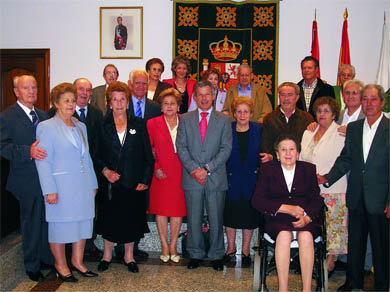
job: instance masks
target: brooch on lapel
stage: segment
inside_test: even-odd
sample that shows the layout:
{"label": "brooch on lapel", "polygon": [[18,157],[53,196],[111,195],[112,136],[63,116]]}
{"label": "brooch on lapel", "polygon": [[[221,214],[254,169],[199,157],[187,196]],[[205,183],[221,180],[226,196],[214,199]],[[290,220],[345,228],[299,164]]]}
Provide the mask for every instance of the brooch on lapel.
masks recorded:
{"label": "brooch on lapel", "polygon": [[131,129],[130,128],[129,133],[132,135],[136,134],[136,130],[135,129]]}

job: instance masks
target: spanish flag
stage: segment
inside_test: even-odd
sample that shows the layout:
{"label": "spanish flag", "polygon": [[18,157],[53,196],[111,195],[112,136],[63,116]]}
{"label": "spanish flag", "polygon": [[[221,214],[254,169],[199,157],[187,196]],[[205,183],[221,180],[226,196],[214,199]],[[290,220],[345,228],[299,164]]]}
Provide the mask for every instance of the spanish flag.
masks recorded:
{"label": "spanish flag", "polygon": [[[312,31],[312,41],[311,52],[311,56],[317,59],[319,63],[320,59],[319,50],[318,31],[316,17],[316,10],[315,12],[315,18],[313,22]],[[317,77],[320,78],[320,67],[318,67],[318,70]]]}
{"label": "spanish flag", "polygon": [[[350,55],[349,41],[348,34],[348,20],[347,22],[348,14],[347,9],[345,9],[344,16],[344,21],[342,31],[342,38],[340,52],[339,58],[338,71],[343,64],[351,64]],[[337,80],[337,85],[341,85],[338,75]]]}

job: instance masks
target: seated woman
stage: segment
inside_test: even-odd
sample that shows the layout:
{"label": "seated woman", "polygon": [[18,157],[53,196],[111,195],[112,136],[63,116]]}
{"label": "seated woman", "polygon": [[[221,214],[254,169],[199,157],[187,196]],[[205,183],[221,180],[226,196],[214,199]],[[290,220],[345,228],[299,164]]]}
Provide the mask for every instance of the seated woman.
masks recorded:
{"label": "seated woman", "polygon": [[320,195],[320,190],[317,183],[316,168],[313,164],[296,160],[299,156],[300,146],[293,136],[287,135],[280,135],[274,145],[278,160],[274,160],[261,165],[259,177],[252,200],[252,205],[265,215],[265,231],[276,241],[275,256],[279,285],[279,291],[288,291],[288,278],[290,258],[290,244],[292,240],[292,231],[297,231],[297,237],[299,245],[299,255],[302,275],[303,291],[307,292],[311,291],[311,283],[314,260],[314,240],[320,233],[320,226],[314,223],[320,218],[323,205],[323,199]]}
{"label": "seated woman", "polygon": [[242,229],[242,265],[250,265],[251,261],[250,254],[250,244],[254,229],[258,227],[259,217],[258,213],[250,204],[257,178],[257,174],[260,160],[260,151],[262,128],[259,123],[249,122],[254,110],[254,103],[248,96],[238,97],[233,101],[231,109],[236,120],[232,125],[232,134],[233,138],[232,147],[232,151],[226,165],[227,169],[229,188],[226,194],[224,212],[224,224],[228,241],[228,248],[223,258],[225,263],[229,262],[235,255],[236,251],[235,243],[236,237],[236,229]]}
{"label": "seated woman", "polygon": [[[172,261],[178,263],[180,259],[176,247],[178,238],[182,223],[182,217],[186,216],[185,195],[181,186],[182,166],[177,154],[175,142],[179,123],[179,118],[178,111],[181,101],[181,96],[179,92],[172,88],[162,91],[159,97],[159,101],[163,115],[149,120],[147,126],[152,147],[155,158],[155,169],[150,191],[149,214],[156,214],[156,222],[162,248],[162,252],[160,259],[164,262]],[[167,232],[168,230],[168,217],[170,217],[170,243],[168,244]]]}
{"label": "seated woman", "polygon": [[169,84],[174,88],[178,90],[182,96],[182,103],[179,109],[179,113],[182,114],[187,112],[191,103],[193,92],[194,87],[197,82],[193,80],[188,79],[188,75],[190,74],[191,70],[191,65],[189,60],[186,57],[178,55],[172,62],[171,69],[173,75],[173,79],[166,79],[162,81]]}
{"label": "seated woman", "polygon": [[158,98],[161,92],[166,89],[172,87],[171,85],[160,81],[161,76],[164,71],[164,64],[161,59],[157,58],[153,58],[148,60],[145,67],[148,74],[149,74],[149,78],[148,89],[147,98],[154,101],[154,102],[158,103]]}
{"label": "seated woman", "polygon": [[35,160],[39,176],[42,192],[45,197],[46,217],[48,224],[48,238],[51,250],[55,259],[55,266],[57,277],[66,282],[78,282],[69,269],[65,255],[65,243],[72,243],[72,257],[70,267],[84,277],[97,277],[96,273],[89,271],[83,262],[84,250],[86,239],[92,237],[94,210],[94,199],[98,187],[97,181],[89,151],[86,128],[84,124],[72,118],[76,107],[76,88],[70,83],[62,83],[51,89],[51,101],[56,109],[56,115],[52,118],[40,123],[37,128],[37,137],[39,141],[39,146],[47,152],[47,157],[42,160]]}
{"label": "seated woman", "polygon": [[154,160],[146,127],[145,122],[141,119],[128,114],[127,109],[129,105],[130,91],[129,87],[123,82],[113,82],[106,90],[107,103],[111,106],[112,110],[107,113],[100,128],[99,141],[99,147],[96,159],[96,165],[98,170],[104,177],[101,187],[105,195],[99,215],[102,236],[104,240],[104,253],[102,261],[98,264],[98,271],[104,271],[108,269],[112,258],[112,250],[114,243],[120,243],[125,245],[124,263],[132,273],[138,273],[139,269],[134,259],[133,250],[134,242],[143,237],[148,230],[146,219],[146,192],[151,181],[153,173]]}

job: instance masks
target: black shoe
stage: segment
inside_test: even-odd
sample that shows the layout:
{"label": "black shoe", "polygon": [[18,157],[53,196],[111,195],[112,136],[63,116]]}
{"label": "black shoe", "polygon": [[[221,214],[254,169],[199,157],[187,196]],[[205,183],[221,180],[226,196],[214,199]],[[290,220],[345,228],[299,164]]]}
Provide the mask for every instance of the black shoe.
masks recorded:
{"label": "black shoe", "polygon": [[83,272],[78,269],[72,265],[70,265],[71,270],[75,270],[76,271],[81,275],[84,277],[97,277],[98,275],[98,274],[93,272],[89,270],[88,270],[85,272]]}
{"label": "black shoe", "polygon": [[212,266],[214,270],[218,271],[222,271],[223,269],[223,261],[221,260],[213,260],[212,262]]}
{"label": "black shoe", "polygon": [[344,284],[337,289],[337,292],[345,292],[355,290],[362,290],[363,292],[363,289],[360,289],[353,286],[352,283],[351,283],[347,280]]}
{"label": "black shoe", "polygon": [[26,273],[32,281],[39,282],[43,281],[43,274],[39,271],[36,272],[26,271]]}
{"label": "black shoe", "polygon": [[242,254],[241,260],[242,266],[250,266],[251,262],[251,258],[250,254],[248,255]]}
{"label": "black shoe", "polygon": [[108,269],[111,262],[110,262],[103,260],[99,262],[98,268],[97,268],[99,272],[103,272],[107,270]]}
{"label": "black shoe", "polygon": [[78,279],[74,277],[72,273],[69,274],[65,276],[61,275],[58,271],[59,270],[55,270],[57,278],[64,282],[78,282]]}
{"label": "black shoe", "polygon": [[188,269],[195,269],[199,267],[201,262],[203,261],[199,259],[190,259],[190,260],[187,266]]}
{"label": "black shoe", "polygon": [[232,260],[235,259],[236,250],[228,254],[226,252],[222,259],[224,261],[222,262],[226,264],[228,263]]}
{"label": "black shoe", "polygon": [[139,259],[140,260],[145,260],[149,258],[149,254],[146,252],[139,249],[134,249],[133,254],[134,257]]}
{"label": "black shoe", "polygon": [[138,266],[136,262],[128,262],[130,263],[126,263],[124,264],[128,267],[128,271],[132,272],[133,273],[138,273],[139,271]]}

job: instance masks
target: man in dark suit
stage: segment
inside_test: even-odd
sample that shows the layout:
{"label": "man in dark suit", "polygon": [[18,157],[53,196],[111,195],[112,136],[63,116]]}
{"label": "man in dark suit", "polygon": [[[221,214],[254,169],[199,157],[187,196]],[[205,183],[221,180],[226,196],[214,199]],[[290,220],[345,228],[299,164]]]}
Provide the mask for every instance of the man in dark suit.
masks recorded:
{"label": "man in dark suit", "polygon": [[346,283],[337,290],[340,291],[350,291],[354,289],[363,289],[364,269],[364,263],[367,239],[368,233],[371,240],[376,291],[389,291],[389,247],[390,189],[389,176],[390,142],[389,138],[390,130],[390,120],[383,116],[382,109],[384,102],[384,89],[379,85],[370,84],[365,87],[361,98],[363,111],[367,118],[348,124],[345,145],[330,172],[324,176],[318,175],[318,182],[330,186],[350,170],[346,199],[348,210],[348,262]]}
{"label": "man in dark suit", "polygon": [[92,91],[91,102],[89,103],[102,111],[103,115],[105,115],[107,110],[107,104],[105,94],[106,88],[112,83],[118,80],[119,74],[118,70],[115,65],[111,64],[107,64],[104,68],[103,73],[103,78],[105,79],[106,83],[106,84],[95,87]]}
{"label": "man in dark suit", "polygon": [[300,98],[297,102],[296,106],[300,109],[309,112],[315,119],[315,114],[313,110],[313,105],[316,100],[321,97],[325,96],[329,96],[335,98],[335,95],[333,87],[327,84],[317,76],[319,65],[319,63],[317,59],[311,56],[306,56],[301,62],[301,70],[303,79],[297,84],[300,88]]}
{"label": "man in dark suit", "polygon": [[[188,226],[187,249],[191,259],[187,266],[189,270],[198,268],[204,258],[212,259],[212,265],[215,270],[219,271],[223,270],[222,258],[225,252],[224,246],[223,223],[223,214],[225,195],[228,186],[226,170],[226,164],[232,149],[232,134],[230,118],[222,113],[216,111],[212,106],[215,95],[215,89],[209,81],[202,81],[195,84],[194,91],[198,109],[184,114],[180,118],[176,142],[178,156],[183,166],[182,175],[182,187],[185,192]],[[206,207],[210,228],[210,249],[206,253],[202,227],[202,222],[204,211],[204,206]]]}
{"label": "man in dark suit", "polygon": [[17,98],[17,102],[12,105],[3,112],[0,116],[0,142],[1,156],[10,161],[10,171],[7,183],[7,190],[11,192],[19,202],[20,206],[20,219],[25,268],[27,274],[32,281],[39,281],[43,280],[43,276],[40,271],[43,266],[53,265],[54,260],[49,248],[48,239],[48,227],[45,217],[45,207],[37,170],[35,164],[34,159],[42,160],[47,156],[46,152],[42,149],[38,147],[39,140],[36,141],[36,127],[39,122],[47,119],[46,113],[34,107],[37,100],[37,85],[34,76],[24,75],[14,78],[14,92]]}
{"label": "man in dark suit", "polygon": [[122,23],[123,20],[121,16],[119,16],[118,18],[117,16],[117,21],[118,25],[115,27],[114,44],[116,50],[122,50],[126,49],[128,35],[127,34],[127,28]]}

